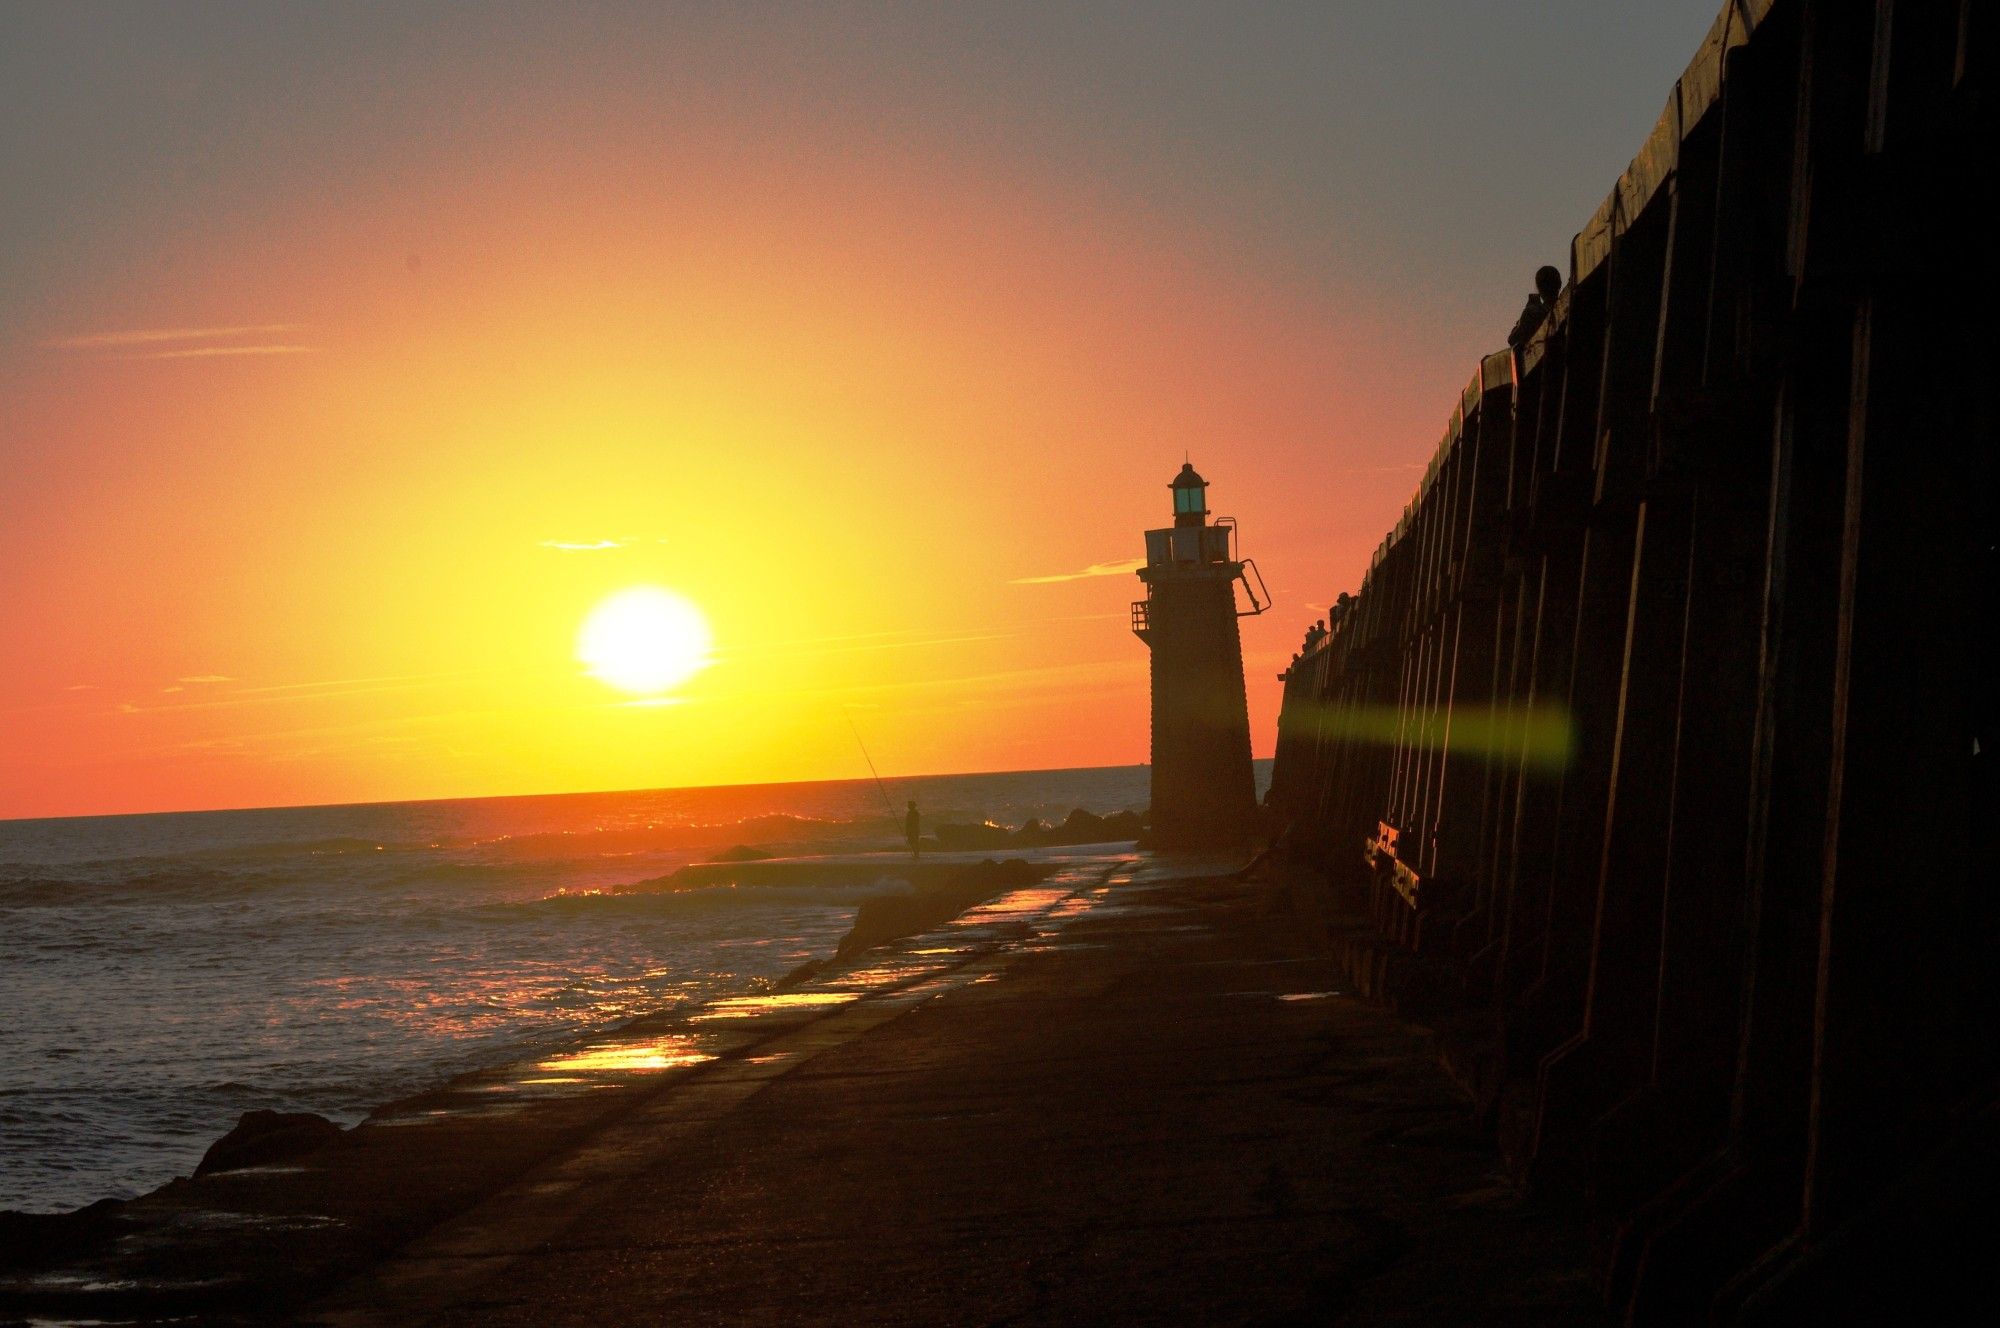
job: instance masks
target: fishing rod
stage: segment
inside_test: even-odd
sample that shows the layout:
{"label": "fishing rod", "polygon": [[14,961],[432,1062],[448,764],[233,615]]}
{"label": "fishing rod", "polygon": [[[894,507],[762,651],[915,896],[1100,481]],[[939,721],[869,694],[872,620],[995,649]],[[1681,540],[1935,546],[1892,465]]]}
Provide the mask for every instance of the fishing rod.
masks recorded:
{"label": "fishing rod", "polygon": [[896,814],[889,796],[855,723],[850,713],[844,712],[854,736],[875,783],[891,822],[895,822]]}

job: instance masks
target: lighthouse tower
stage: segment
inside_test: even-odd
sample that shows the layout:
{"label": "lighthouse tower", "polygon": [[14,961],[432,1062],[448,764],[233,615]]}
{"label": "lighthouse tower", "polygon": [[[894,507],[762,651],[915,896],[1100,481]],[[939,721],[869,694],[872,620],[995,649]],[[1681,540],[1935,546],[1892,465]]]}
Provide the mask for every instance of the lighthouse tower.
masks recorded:
{"label": "lighthouse tower", "polygon": [[[1234,519],[1209,520],[1206,481],[1187,463],[1172,481],[1174,525],[1146,532],[1146,566],[1137,573],[1147,587],[1147,597],[1132,604],[1132,629],[1151,651],[1151,818],[1153,843],[1164,848],[1214,847],[1241,843],[1252,830],[1255,794],[1238,617],[1262,613],[1270,603],[1253,563],[1238,557]],[[1248,602],[1239,608],[1238,584]]]}

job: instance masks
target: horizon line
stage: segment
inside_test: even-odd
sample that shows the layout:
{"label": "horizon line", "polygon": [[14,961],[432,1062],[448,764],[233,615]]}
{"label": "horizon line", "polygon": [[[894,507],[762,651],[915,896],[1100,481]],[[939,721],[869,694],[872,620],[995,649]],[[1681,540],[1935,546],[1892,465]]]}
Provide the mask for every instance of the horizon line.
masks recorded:
{"label": "horizon line", "polygon": [[[222,815],[247,812],[319,810],[541,798],[551,798],[629,794],[873,782],[868,776],[853,777],[567,790],[559,792],[485,794],[397,799],[365,799],[341,802],[260,804],[230,807],[194,807],[138,811],[65,813],[42,816],[0,816],[0,826],[56,821],[190,815]],[[1148,768],[1151,761],[1076,766],[954,771],[936,771],[880,777],[884,783],[1000,775],[1017,775]],[[1271,761],[1272,757],[1253,757],[1253,764]]]}

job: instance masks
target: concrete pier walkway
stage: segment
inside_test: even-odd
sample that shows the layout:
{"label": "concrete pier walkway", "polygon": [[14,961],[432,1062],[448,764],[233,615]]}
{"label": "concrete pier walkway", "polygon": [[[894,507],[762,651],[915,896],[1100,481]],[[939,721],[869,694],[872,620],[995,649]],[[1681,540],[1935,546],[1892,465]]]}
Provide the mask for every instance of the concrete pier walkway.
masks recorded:
{"label": "concrete pier walkway", "polygon": [[316,1324],[908,1323],[1599,1323],[1581,1235],[1514,1193],[1421,1032],[1343,993],[1332,963],[1306,943],[1296,893],[1271,885],[1176,877],[1168,864],[1126,859],[1052,909],[1032,931],[927,980],[844,1004],[684,1077],[638,1109],[344,1285],[305,1316]]}

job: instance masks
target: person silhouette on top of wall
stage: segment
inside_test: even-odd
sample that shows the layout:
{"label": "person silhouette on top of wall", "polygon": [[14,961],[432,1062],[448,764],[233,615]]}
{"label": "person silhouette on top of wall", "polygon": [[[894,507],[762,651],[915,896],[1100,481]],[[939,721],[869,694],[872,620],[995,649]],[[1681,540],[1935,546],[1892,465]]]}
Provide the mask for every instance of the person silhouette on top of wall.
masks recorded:
{"label": "person silhouette on top of wall", "polygon": [[1522,311],[1507,339],[1510,348],[1516,348],[1524,344],[1547,318],[1562,290],[1563,280],[1561,272],[1556,267],[1545,265],[1535,273],[1536,291],[1529,295]]}

